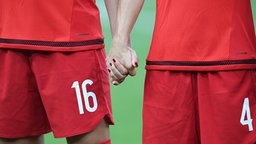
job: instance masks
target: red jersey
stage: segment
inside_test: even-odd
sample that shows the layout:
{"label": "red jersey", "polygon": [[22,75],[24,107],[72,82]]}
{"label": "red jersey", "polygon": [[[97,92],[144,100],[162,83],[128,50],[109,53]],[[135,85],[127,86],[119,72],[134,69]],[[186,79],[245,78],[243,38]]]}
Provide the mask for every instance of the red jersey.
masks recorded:
{"label": "red jersey", "polygon": [[71,51],[93,49],[103,48],[104,45],[99,13],[95,0],[0,0],[0,48],[7,48],[24,49],[39,50],[62,51]]}
{"label": "red jersey", "polygon": [[171,0],[157,0],[156,17],[155,27],[151,46],[149,54],[147,58],[147,64],[146,69],[167,70],[182,70],[195,71],[220,70],[247,69],[256,68],[256,41],[250,0]]}

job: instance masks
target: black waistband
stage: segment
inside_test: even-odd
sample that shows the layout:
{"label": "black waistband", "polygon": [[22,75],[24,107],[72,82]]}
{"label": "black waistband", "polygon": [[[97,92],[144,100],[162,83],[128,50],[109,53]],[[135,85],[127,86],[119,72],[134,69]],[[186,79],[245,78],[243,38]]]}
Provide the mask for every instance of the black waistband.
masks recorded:
{"label": "black waistband", "polygon": [[228,65],[245,64],[256,64],[256,59],[250,59],[246,60],[233,60],[219,61],[215,61],[199,62],[189,62],[173,61],[147,61],[146,64],[149,65],[160,65],[165,66],[163,65],[170,66],[213,66],[224,65]]}
{"label": "black waistband", "polygon": [[38,46],[42,46],[59,47],[71,47],[82,46],[86,46],[98,44],[103,44],[104,42],[104,40],[102,39],[89,40],[83,41],[67,42],[59,42],[43,41],[30,40],[26,40],[10,39],[0,38],[0,43],[13,44],[31,45]]}

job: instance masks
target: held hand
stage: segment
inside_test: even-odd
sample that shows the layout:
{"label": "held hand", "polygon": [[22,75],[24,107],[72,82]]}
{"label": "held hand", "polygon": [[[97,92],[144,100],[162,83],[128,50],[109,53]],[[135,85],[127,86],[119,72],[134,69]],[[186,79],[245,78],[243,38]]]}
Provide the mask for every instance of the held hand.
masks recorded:
{"label": "held hand", "polygon": [[109,75],[111,79],[112,84],[117,85],[118,85],[123,82],[128,75],[129,73],[128,69],[127,69],[121,64],[120,63],[118,60],[114,59],[113,60],[113,61],[109,63],[108,67]]}
{"label": "held hand", "polygon": [[111,48],[106,60],[108,69],[112,84],[117,85],[121,84],[125,79],[128,75],[133,76],[137,75],[136,74],[136,69],[138,66],[138,59],[136,53],[133,49],[128,46],[124,45],[123,44],[119,42],[115,43],[113,41],[113,45],[112,48]]}

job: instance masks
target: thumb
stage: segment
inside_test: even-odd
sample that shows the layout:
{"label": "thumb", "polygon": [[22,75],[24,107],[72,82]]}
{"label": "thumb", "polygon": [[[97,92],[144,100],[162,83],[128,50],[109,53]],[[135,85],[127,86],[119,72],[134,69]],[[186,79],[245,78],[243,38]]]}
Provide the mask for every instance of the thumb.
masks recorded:
{"label": "thumb", "polygon": [[129,75],[134,76],[136,75],[136,69],[133,67],[132,69],[128,70]]}
{"label": "thumb", "polygon": [[134,69],[138,67],[138,59],[135,51],[131,48],[130,47],[131,53],[131,58],[132,68],[128,70],[129,74],[129,75],[134,76],[136,75],[136,69]]}
{"label": "thumb", "polygon": [[131,62],[133,67],[136,68],[138,67],[138,59],[136,53],[132,48],[131,50]]}

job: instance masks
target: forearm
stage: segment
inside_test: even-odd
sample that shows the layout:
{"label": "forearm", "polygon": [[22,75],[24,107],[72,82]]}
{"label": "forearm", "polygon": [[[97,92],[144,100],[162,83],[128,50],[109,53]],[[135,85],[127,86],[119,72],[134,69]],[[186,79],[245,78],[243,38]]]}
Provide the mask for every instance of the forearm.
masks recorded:
{"label": "forearm", "polygon": [[110,23],[111,30],[112,36],[114,35],[116,26],[117,17],[118,1],[120,0],[104,0],[108,14],[109,19]]}
{"label": "forearm", "polygon": [[139,14],[144,2],[144,0],[119,0],[118,6],[118,10],[117,19],[116,28],[114,36],[114,40],[121,42],[123,41],[129,43],[129,40],[130,34],[138,17]]}
{"label": "forearm", "polygon": [[[113,10],[117,10],[117,17],[112,17],[113,15],[109,13],[110,20],[111,18],[115,21],[112,25],[112,29],[113,29],[112,33],[113,35],[112,46],[110,50],[106,59],[107,63],[107,68],[108,68],[112,83],[115,85],[117,85],[123,82],[125,78],[128,75],[134,76],[136,73],[136,69],[135,69],[138,65],[138,59],[136,53],[130,46],[130,33],[136,21],[140,11],[144,2],[144,0],[116,0],[114,1],[118,1],[118,7]],[[107,0],[104,1],[107,2]],[[111,3],[106,4],[107,5]],[[111,10],[108,11],[111,12]]]}

